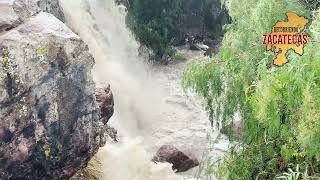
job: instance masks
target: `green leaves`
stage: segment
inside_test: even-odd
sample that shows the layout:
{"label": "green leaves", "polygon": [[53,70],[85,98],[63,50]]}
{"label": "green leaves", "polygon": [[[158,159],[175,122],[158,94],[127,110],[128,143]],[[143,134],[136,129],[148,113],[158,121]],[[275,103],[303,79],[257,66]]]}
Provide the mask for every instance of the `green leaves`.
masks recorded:
{"label": "green leaves", "polygon": [[133,32],[138,40],[143,44],[155,51],[156,55],[161,58],[165,54],[173,55],[172,51],[169,46],[172,39],[176,34],[178,29],[176,21],[181,10],[181,0],[170,1],[168,0],[134,0],[132,5],[129,10],[127,18],[127,23],[129,27]]}
{"label": "green leaves", "polygon": [[[310,39],[316,41],[320,40],[320,36],[318,32],[320,21],[320,10],[312,13],[298,0],[273,0],[269,1],[259,0],[226,0],[226,4],[234,22],[229,25],[219,55],[213,59],[191,65],[185,74],[184,85],[194,90],[207,99],[207,108],[212,116],[212,120],[222,122],[224,126],[229,124],[235,112],[240,112],[244,125],[244,132],[245,136],[241,143],[243,150],[234,151],[227,157],[221,167],[220,176],[229,179],[272,179],[285,172],[281,177],[291,179],[298,179],[301,173],[288,169],[290,164],[307,164],[300,170],[305,171],[312,167],[320,167],[320,47],[319,43],[311,42],[305,46],[303,56],[294,55],[293,52],[289,52],[290,62],[281,68],[274,67],[270,68],[274,55],[266,51],[266,47],[262,45],[261,38],[262,34],[271,32],[273,26],[276,22],[286,20],[286,12],[293,12],[309,18],[314,14],[312,23],[307,31],[312,33]],[[308,175],[320,173],[320,168],[313,168],[313,172]],[[221,88],[212,88],[210,84],[222,85]]]}
{"label": "green leaves", "polygon": [[290,180],[299,180],[302,175],[301,171],[300,173],[299,170],[299,165],[297,165],[295,171],[294,171],[290,168],[287,170],[290,172],[286,173],[283,173],[282,176],[278,176],[277,179]]}
{"label": "green leaves", "polygon": [[215,117],[219,116],[219,114],[222,111],[221,106],[219,103],[219,97],[223,92],[224,88],[223,75],[223,67],[217,60],[213,60],[209,59],[198,59],[191,63],[185,72],[183,79],[183,87],[186,89],[191,89],[197,93],[205,98],[207,110],[208,110],[211,123],[213,123]]}

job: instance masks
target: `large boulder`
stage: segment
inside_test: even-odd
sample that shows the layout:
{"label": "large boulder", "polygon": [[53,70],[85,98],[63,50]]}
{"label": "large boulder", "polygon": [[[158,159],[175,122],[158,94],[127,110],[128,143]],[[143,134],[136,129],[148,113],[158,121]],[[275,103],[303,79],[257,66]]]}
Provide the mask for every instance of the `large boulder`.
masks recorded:
{"label": "large boulder", "polygon": [[164,162],[171,163],[172,165],[172,169],[175,170],[177,171],[175,172],[183,172],[188,170],[199,165],[199,161],[197,159],[193,154],[189,153],[185,153],[181,151],[175,147],[170,145],[163,145],[158,151],[154,158],[153,159],[154,162],[159,162],[163,163]]}
{"label": "large boulder", "polygon": [[38,0],[0,0],[0,33],[4,31],[8,30],[17,26],[27,19],[28,18],[40,11],[40,9],[37,4]]}
{"label": "large boulder", "polygon": [[[34,180],[57,179],[69,179],[76,171],[85,166],[90,159],[106,141],[105,133],[108,128],[104,119],[112,115],[107,113],[103,117],[95,96],[95,85],[91,76],[91,72],[94,62],[93,58],[84,42],[60,21],[51,14],[41,12],[25,20],[23,24],[0,35],[0,179],[30,179]],[[109,112],[113,104],[107,105],[104,100],[103,106],[110,108],[105,113]]]}
{"label": "large boulder", "polygon": [[56,17],[63,22],[65,22],[65,18],[61,6],[60,8],[59,0],[0,0],[0,33],[4,31],[7,31],[21,24],[29,18],[42,10],[42,11],[47,12],[52,14]]}

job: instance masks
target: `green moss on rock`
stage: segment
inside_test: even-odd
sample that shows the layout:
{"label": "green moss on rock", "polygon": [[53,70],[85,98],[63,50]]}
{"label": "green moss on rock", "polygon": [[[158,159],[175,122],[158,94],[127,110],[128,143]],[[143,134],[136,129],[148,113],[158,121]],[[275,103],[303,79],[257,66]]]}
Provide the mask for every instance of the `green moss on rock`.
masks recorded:
{"label": "green moss on rock", "polygon": [[44,47],[40,47],[36,49],[36,52],[38,56],[41,56],[46,54],[47,53],[48,53],[49,48],[46,46],[42,46]]}

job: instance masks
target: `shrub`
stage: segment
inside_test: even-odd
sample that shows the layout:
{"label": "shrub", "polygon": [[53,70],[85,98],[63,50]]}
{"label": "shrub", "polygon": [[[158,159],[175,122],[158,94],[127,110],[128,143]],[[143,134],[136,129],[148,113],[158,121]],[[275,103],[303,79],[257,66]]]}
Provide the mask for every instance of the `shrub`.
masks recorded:
{"label": "shrub", "polygon": [[173,0],[175,1],[167,0],[134,0],[129,10],[127,18],[127,23],[137,38],[141,43],[154,50],[157,56],[161,58],[164,54],[173,55],[174,53],[173,49],[170,47],[170,43],[176,34],[178,28],[176,22],[180,13],[181,9],[181,0]]}
{"label": "shrub", "polygon": [[[205,97],[207,109],[210,113],[211,121],[226,127],[232,120],[234,113],[240,112],[244,125],[244,137],[240,143],[243,148],[232,151],[220,165],[220,176],[231,180],[236,179],[272,179],[288,170],[290,164],[298,164],[303,165],[302,171],[308,170],[310,176],[320,173],[320,102],[319,98],[320,92],[320,43],[310,43],[306,45],[304,55],[300,56],[290,52],[290,62],[281,68],[268,68],[274,57],[273,53],[267,51],[261,40],[262,34],[269,33],[276,22],[285,21],[287,12],[293,12],[311,19],[312,12],[302,3],[297,0],[285,0],[281,1],[275,0],[226,0],[226,5],[234,23],[227,26],[227,32],[223,40],[221,51],[214,60],[202,61],[192,65],[186,71],[183,82],[185,88],[190,88]],[[319,41],[319,13],[315,13],[313,17],[313,24],[307,29],[311,36],[311,41]]]}

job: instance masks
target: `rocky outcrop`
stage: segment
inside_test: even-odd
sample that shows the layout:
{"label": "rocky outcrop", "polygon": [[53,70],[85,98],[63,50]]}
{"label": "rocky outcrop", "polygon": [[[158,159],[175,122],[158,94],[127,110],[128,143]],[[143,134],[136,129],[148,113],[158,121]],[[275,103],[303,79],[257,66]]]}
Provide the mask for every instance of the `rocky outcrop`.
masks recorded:
{"label": "rocky outcrop", "polygon": [[62,8],[60,6],[59,0],[39,0],[38,4],[42,11],[47,12],[52,14],[57,18],[63,22],[65,22],[65,17],[63,13]]}
{"label": "rocky outcrop", "polygon": [[0,35],[0,165],[0,179],[30,179],[34,180],[41,179],[66,179],[72,176],[76,171],[85,166],[90,159],[106,141],[106,131],[112,131],[106,124],[113,111],[113,102],[110,87],[104,90],[105,95],[98,96],[99,102],[96,101],[96,88],[91,76],[91,70],[94,64],[94,60],[86,45],[82,40],[60,21],[52,15],[44,12],[39,13],[32,0],[0,1],[0,23],[3,30],[7,30]]}
{"label": "rocky outcrop", "polygon": [[167,162],[173,164],[172,169],[177,171],[175,172],[183,172],[188,170],[199,165],[199,161],[195,157],[194,155],[185,153],[179,150],[173,146],[167,145],[163,145],[158,151],[156,155],[153,159],[154,162]]}
{"label": "rocky outcrop", "polygon": [[107,124],[108,120],[110,119],[114,112],[114,101],[112,92],[110,88],[110,85],[106,86],[108,87],[103,88],[99,88],[97,89],[95,94],[98,105],[101,111],[101,117],[102,117],[104,121],[102,122],[105,124]]}
{"label": "rocky outcrop", "polygon": [[58,0],[3,0],[1,1],[0,2],[0,33],[4,31],[6,31],[18,26],[19,25],[29,18],[37,13],[41,10],[52,14],[56,17],[63,22],[65,22],[65,18],[61,8]]}
{"label": "rocky outcrop", "polygon": [[27,19],[28,18],[35,14],[40,10],[37,4],[38,0],[4,0],[0,1],[0,33],[4,31],[9,30],[17,26]]}

